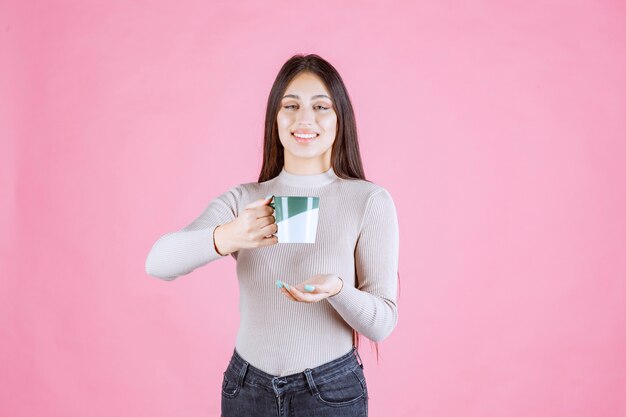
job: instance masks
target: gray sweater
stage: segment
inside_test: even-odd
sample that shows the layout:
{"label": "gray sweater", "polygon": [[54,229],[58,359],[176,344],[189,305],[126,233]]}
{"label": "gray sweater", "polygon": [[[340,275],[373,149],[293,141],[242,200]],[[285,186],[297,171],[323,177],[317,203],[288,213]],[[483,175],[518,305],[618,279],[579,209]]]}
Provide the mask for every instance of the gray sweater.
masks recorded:
{"label": "gray sweater", "polygon": [[[283,169],[278,176],[267,181],[239,184],[213,199],[197,218],[180,230],[163,235],[153,245],[147,257],[145,267],[149,275],[169,282],[202,266],[227,256],[235,258],[240,294],[239,304],[240,322],[235,345],[237,352],[253,366],[273,375],[283,376],[304,371],[342,356],[352,348],[352,327],[372,341],[380,341],[388,337],[396,325],[398,317],[396,298],[398,279],[399,231],[396,209],[391,196],[385,188],[364,180],[339,178],[332,168],[320,174],[296,175]],[[233,221],[247,204],[270,194],[282,195],[320,196],[316,243],[279,243],[261,248],[243,249],[222,257],[215,251],[212,231],[219,225]],[[294,286],[315,274],[336,273],[344,282],[342,290],[337,294],[315,303],[306,303],[289,300],[275,285],[277,278]]]}

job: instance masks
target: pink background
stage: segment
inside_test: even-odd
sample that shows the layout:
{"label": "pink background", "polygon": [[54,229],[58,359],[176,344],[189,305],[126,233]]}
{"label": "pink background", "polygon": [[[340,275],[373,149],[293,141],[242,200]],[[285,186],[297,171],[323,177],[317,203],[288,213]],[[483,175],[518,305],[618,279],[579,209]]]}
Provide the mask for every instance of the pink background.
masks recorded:
{"label": "pink background", "polygon": [[192,221],[213,198],[235,184],[256,180],[260,168],[264,109],[271,84],[281,65],[295,52],[318,53],[336,66],[347,84],[357,116],[367,178],[391,190],[400,220],[400,321],[393,335],[380,344],[382,358],[378,365],[366,339],[361,350],[370,389],[370,416],[477,417],[626,416],[626,8],[622,1],[375,2],[36,1],[0,0],[0,267],[0,413],[2,417],[218,416],[222,373],[233,349],[238,319],[235,262],[231,257],[208,265],[171,283],[145,275],[144,260],[155,239]]}

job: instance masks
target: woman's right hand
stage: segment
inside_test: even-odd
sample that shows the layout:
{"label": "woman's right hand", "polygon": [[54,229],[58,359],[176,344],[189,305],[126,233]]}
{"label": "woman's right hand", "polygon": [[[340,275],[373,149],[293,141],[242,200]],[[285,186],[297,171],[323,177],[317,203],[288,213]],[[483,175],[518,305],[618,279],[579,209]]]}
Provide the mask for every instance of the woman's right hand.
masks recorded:
{"label": "woman's right hand", "polygon": [[273,216],[274,208],[268,205],[274,196],[269,197],[256,200],[247,205],[237,218],[231,222],[220,225],[214,230],[214,242],[216,250],[220,255],[225,256],[240,249],[249,248],[255,248],[269,246],[278,243],[278,237],[273,234],[277,232],[277,225]]}

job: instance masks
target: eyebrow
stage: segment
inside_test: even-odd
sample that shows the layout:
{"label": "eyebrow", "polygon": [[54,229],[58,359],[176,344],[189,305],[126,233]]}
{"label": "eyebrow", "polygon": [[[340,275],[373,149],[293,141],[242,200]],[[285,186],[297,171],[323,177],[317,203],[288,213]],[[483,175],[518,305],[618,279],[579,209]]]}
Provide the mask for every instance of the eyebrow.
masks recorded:
{"label": "eyebrow", "polygon": [[[297,95],[293,94],[288,94],[282,97],[285,98],[294,98],[299,99],[301,98]],[[310,98],[314,99],[322,97],[328,98],[330,101],[330,97],[327,97],[329,96],[322,94],[318,94],[320,95],[315,95]]]}

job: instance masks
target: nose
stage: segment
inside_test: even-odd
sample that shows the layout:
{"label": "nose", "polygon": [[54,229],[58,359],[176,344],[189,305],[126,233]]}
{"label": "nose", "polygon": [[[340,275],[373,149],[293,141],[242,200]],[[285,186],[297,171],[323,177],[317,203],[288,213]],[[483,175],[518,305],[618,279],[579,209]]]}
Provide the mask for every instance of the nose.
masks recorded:
{"label": "nose", "polygon": [[296,120],[297,124],[301,124],[304,127],[311,127],[315,118],[315,114],[313,109],[303,106],[297,113]]}

